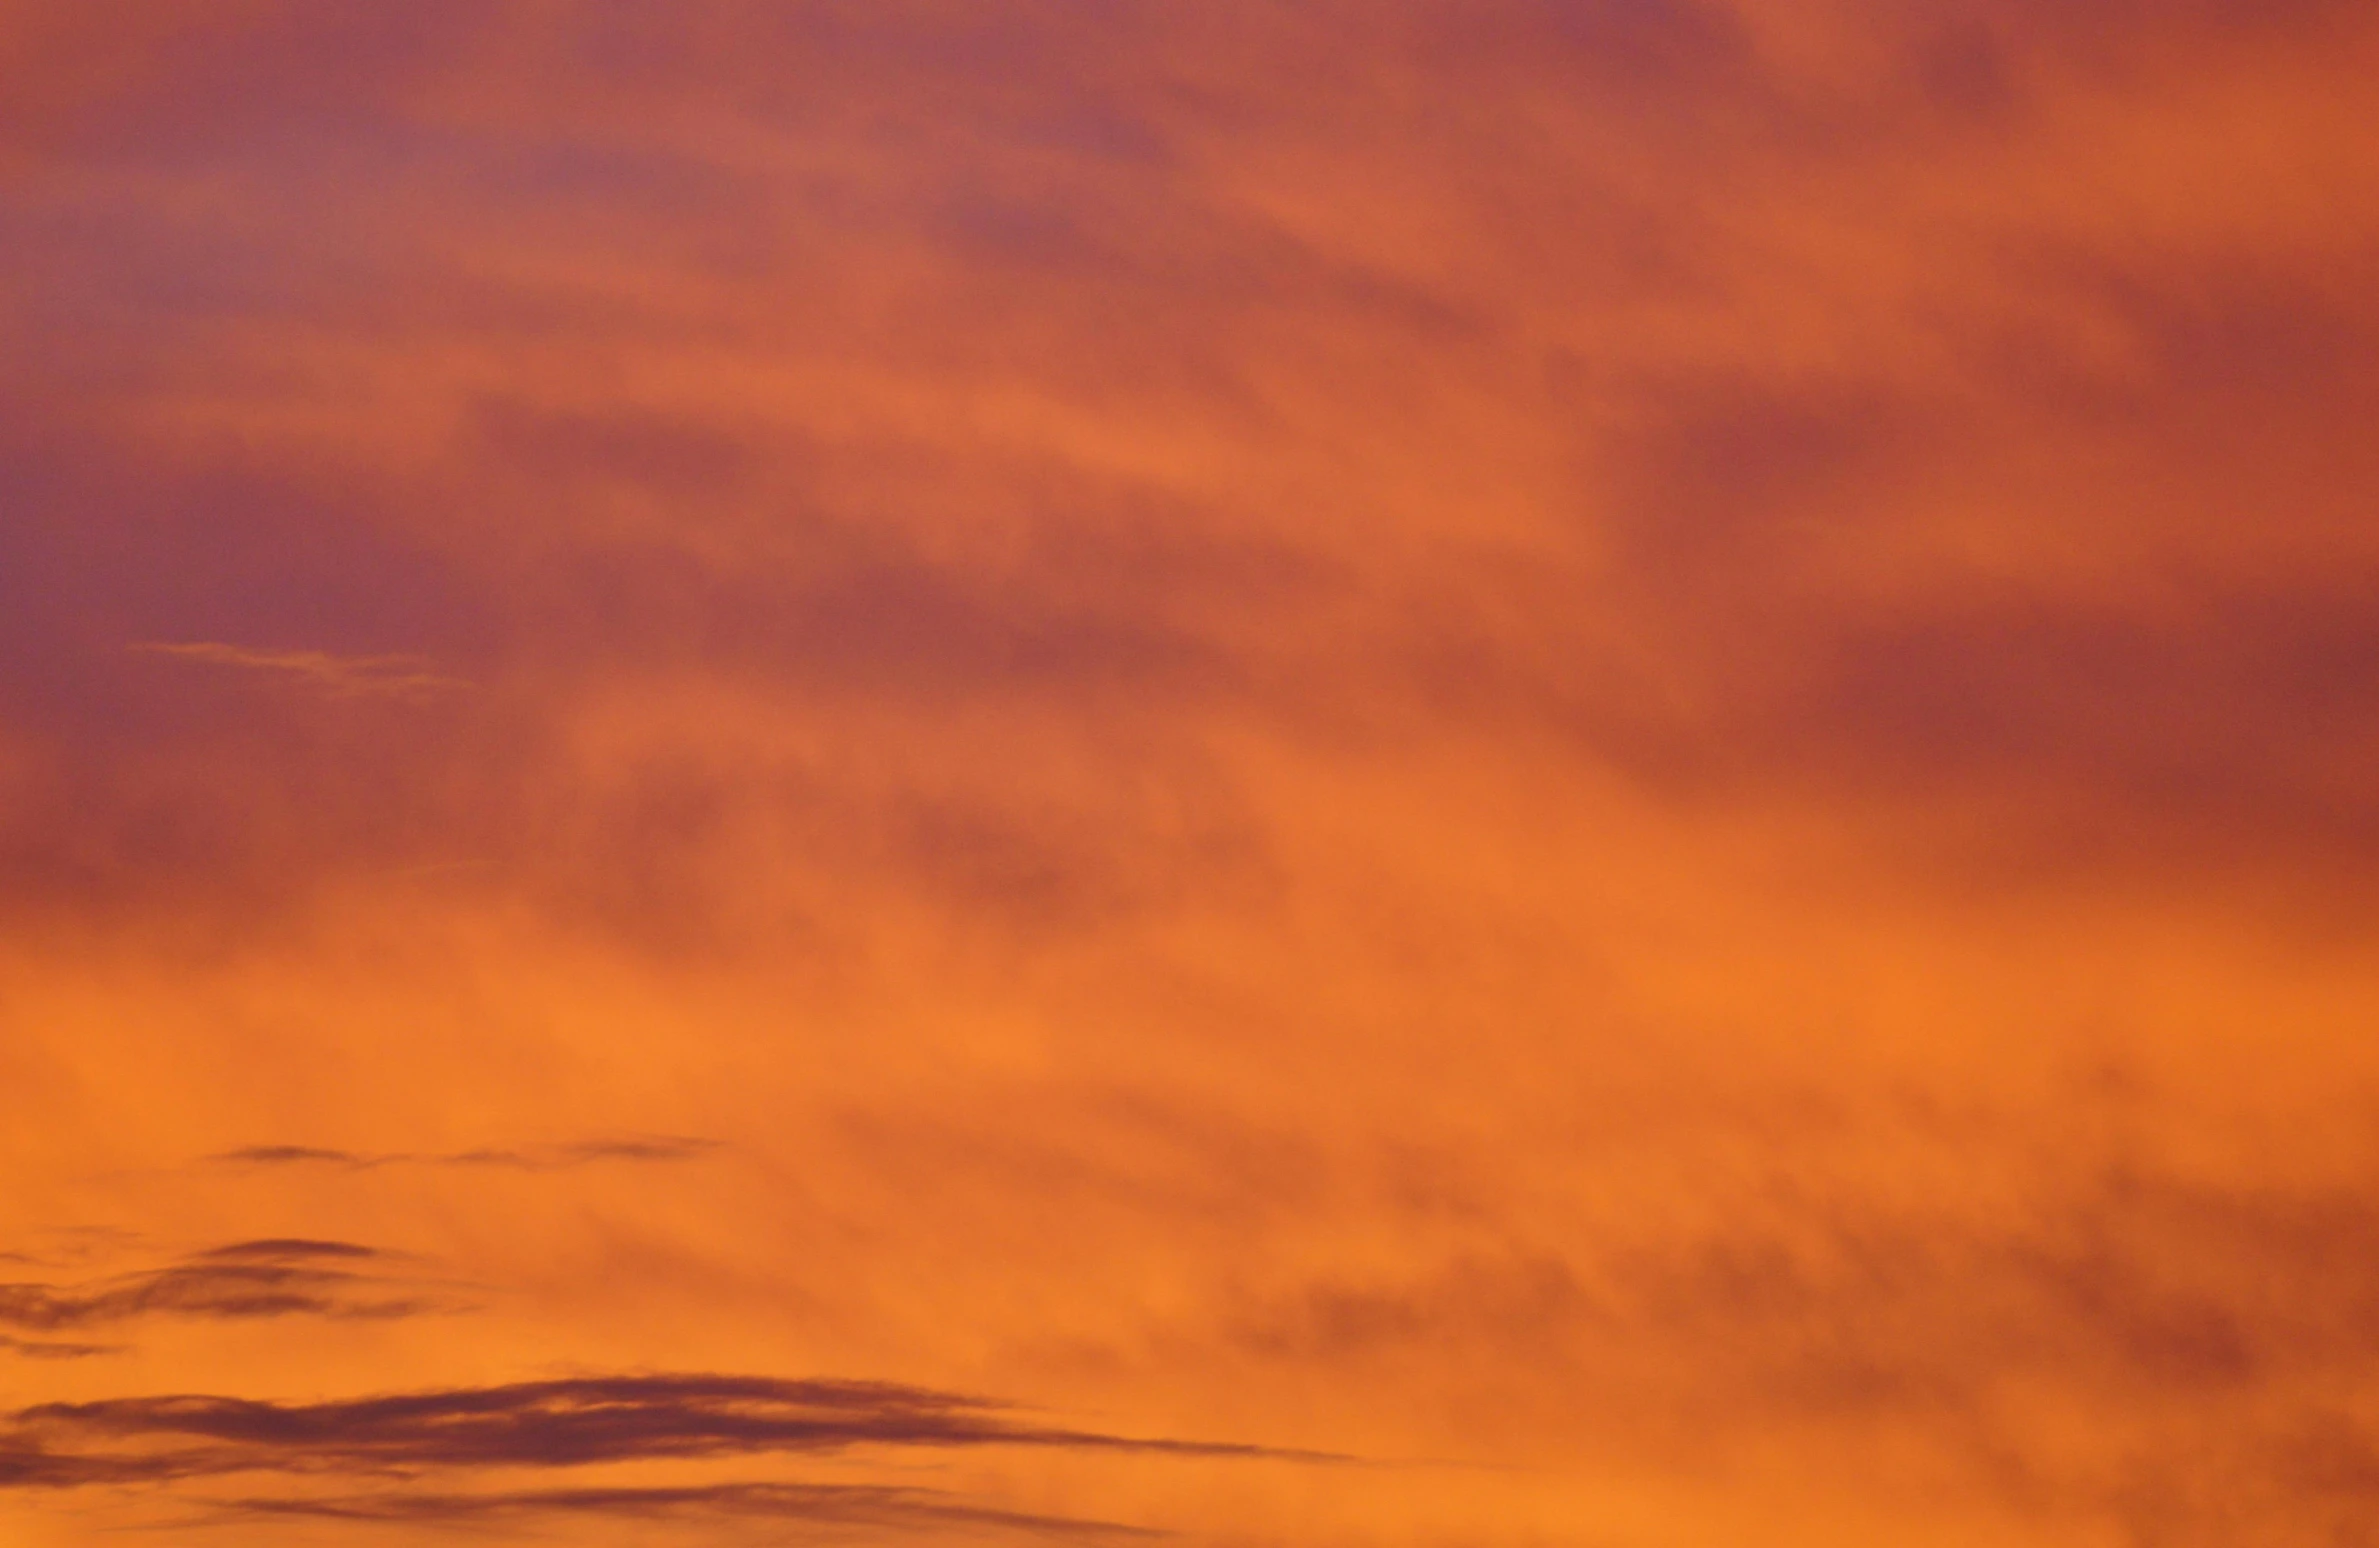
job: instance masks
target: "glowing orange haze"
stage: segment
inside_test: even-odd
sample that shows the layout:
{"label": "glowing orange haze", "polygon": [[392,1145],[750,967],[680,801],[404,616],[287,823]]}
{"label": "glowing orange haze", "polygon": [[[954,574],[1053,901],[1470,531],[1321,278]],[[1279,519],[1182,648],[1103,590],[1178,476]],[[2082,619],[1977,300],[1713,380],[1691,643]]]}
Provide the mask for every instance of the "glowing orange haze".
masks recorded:
{"label": "glowing orange haze", "polygon": [[2379,8],[2320,0],[1306,0],[1285,4],[0,1],[0,1542],[432,1543],[514,1529],[587,1544],[1102,1539],[1138,1527],[1214,1544],[2350,1544],[2379,1513],[2379,434]]}

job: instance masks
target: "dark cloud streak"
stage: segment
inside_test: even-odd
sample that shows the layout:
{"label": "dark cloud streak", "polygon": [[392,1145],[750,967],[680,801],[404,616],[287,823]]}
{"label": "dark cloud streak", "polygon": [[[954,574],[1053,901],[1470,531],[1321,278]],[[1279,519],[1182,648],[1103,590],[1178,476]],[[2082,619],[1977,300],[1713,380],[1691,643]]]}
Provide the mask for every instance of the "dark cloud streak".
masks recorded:
{"label": "dark cloud streak", "polygon": [[387,1257],[377,1250],[348,1243],[299,1239],[263,1239],[213,1248],[162,1267],[79,1284],[0,1283],[0,1325],[42,1332],[126,1322],[159,1315],[233,1321],[299,1315],[351,1319],[407,1318],[452,1307],[435,1299],[399,1289],[400,1283],[363,1267]]}
{"label": "dark cloud streak", "polygon": [[18,1411],[0,1438],[0,1487],[53,1487],[120,1479],[171,1480],[250,1471],[406,1473],[493,1467],[551,1467],[760,1454],[826,1454],[864,1446],[955,1448],[1014,1446],[1196,1458],[1336,1461],[1342,1458],[1245,1444],[1130,1437],[1023,1422],[1008,1404],[893,1383],[704,1375],[648,1375],[577,1378],[310,1403],[284,1403],[202,1395],[174,1395],[38,1405]]}
{"label": "dark cloud streak", "polygon": [[485,1147],[445,1153],[364,1152],[300,1145],[259,1145],[239,1148],[205,1157],[208,1162],[252,1166],[322,1165],[362,1170],[401,1165],[498,1168],[535,1172],[562,1170],[602,1162],[675,1162],[697,1159],[720,1148],[720,1141],[678,1136],[623,1136],[528,1147]]}
{"label": "dark cloud streak", "polygon": [[55,1341],[27,1341],[0,1335],[0,1350],[30,1359],[51,1360],[74,1360],[122,1352],[122,1346]]}
{"label": "dark cloud streak", "polygon": [[1044,1535],[1150,1537],[1166,1535],[1126,1524],[1004,1511],[966,1503],[939,1490],[770,1482],[736,1482],[682,1487],[598,1487],[482,1493],[395,1492],[321,1497],[245,1498],[220,1503],[204,1520],[209,1524],[291,1517],[335,1522],[463,1527],[560,1517],[739,1519],[790,1521],[892,1530],[934,1527],[976,1527]]}

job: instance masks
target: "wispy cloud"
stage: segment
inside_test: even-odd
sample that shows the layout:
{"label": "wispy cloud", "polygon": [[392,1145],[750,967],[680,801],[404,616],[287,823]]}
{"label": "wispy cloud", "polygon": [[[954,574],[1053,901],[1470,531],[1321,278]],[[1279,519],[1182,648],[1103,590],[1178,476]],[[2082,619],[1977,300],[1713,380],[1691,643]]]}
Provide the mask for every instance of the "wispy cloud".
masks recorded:
{"label": "wispy cloud", "polygon": [[[173,1495],[323,1496],[369,1519],[401,1466],[426,1493],[693,1480],[808,1472],[805,1444],[1035,1476],[1027,1507],[1137,1520],[1142,1458],[992,1448],[1030,1415],[659,1394],[431,1392],[411,1428],[342,1396],[569,1371],[772,1366],[803,1349],[930,1384],[1040,1380],[1120,1432],[1240,1413],[1309,1445],[1542,1466],[1547,1482],[1283,1491],[1212,1505],[1215,1541],[1731,1540],[1753,1519],[1813,1542],[2108,1539],[2120,1491],[2175,1501],[2134,1542],[2354,1541],[2303,1501],[2379,1473],[2370,1437],[2279,1455],[2379,1384],[2379,1044],[2379,436],[2379,200],[2379,5],[2068,0],[1441,0],[985,5],[0,4],[0,491],[0,1197],[21,1219],[102,1207],[149,1238],[0,1268],[0,1476],[68,1481],[181,1469]],[[417,1244],[488,1293],[479,1317],[323,1322],[413,1295],[408,1262],[273,1250],[183,1258],[235,1228]],[[659,1460],[650,1476],[436,1474],[502,1447]],[[2135,1095],[2084,1099],[2060,1071],[2137,1062]],[[729,1141],[587,1138],[614,1113]],[[135,1405],[12,1421],[18,1406],[101,1395]],[[170,1429],[250,1416],[286,1440]]]}
{"label": "wispy cloud", "polygon": [[332,697],[421,697],[473,688],[470,680],[437,672],[427,658],[409,654],[350,656],[320,651],[260,649],[213,641],[139,642],[130,647],[134,652],[173,657],[201,663],[273,674]]}
{"label": "wispy cloud", "polygon": [[934,1448],[1013,1446],[1190,1457],[1332,1461],[1344,1459],[1239,1443],[1125,1436],[1028,1422],[1013,1405],[971,1396],[883,1382],[683,1374],[587,1377],[300,1404],[181,1394],[35,1406],[17,1411],[0,1431],[0,1487],[55,1487],[129,1479],[156,1481],[251,1471],[405,1472],[502,1467],[564,1467],[646,1460],[681,1460],[755,1454],[825,1454],[864,1446]]}
{"label": "wispy cloud", "polygon": [[682,1487],[601,1487],[480,1493],[388,1492],[312,1497],[244,1498],[216,1503],[201,1521],[224,1524],[257,1518],[293,1517],[342,1523],[455,1526],[490,1525],[552,1517],[743,1519],[885,1529],[954,1526],[1011,1530],[1033,1534],[1155,1538],[1166,1534],[1125,1524],[992,1509],[939,1490],[776,1482],[732,1482]]}
{"label": "wispy cloud", "polygon": [[360,1170],[399,1165],[481,1167],[530,1171],[554,1171],[601,1162],[676,1162],[697,1159],[720,1148],[718,1141],[694,1137],[661,1135],[608,1137],[547,1145],[516,1147],[484,1147],[452,1152],[366,1152],[304,1145],[274,1144],[243,1147],[205,1157],[208,1162],[249,1166],[329,1166]]}
{"label": "wispy cloud", "polygon": [[122,1346],[72,1342],[23,1340],[0,1335],[0,1350],[31,1359],[56,1360],[78,1359],[121,1352]]}
{"label": "wispy cloud", "polygon": [[[189,1256],[167,1266],[79,1283],[0,1282],[0,1324],[40,1332],[118,1323],[156,1314],[226,1320],[305,1315],[345,1318],[395,1318],[449,1308],[379,1271],[389,1256],[371,1248],[344,1242],[282,1238],[235,1243]],[[101,1352],[98,1346],[48,1345],[56,1354]],[[10,1344],[21,1353],[44,1353],[43,1349]]]}

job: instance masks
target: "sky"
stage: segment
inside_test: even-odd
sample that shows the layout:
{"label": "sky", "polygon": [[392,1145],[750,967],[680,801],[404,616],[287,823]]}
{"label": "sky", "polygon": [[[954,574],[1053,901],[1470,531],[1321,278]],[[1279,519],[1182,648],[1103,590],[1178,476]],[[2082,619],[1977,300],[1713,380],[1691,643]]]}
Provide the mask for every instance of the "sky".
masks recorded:
{"label": "sky", "polygon": [[0,1545],[1158,1544],[1319,1548],[2354,1548],[2379,1499],[2379,130],[2379,10],[2348,0],[685,0],[0,0]]}

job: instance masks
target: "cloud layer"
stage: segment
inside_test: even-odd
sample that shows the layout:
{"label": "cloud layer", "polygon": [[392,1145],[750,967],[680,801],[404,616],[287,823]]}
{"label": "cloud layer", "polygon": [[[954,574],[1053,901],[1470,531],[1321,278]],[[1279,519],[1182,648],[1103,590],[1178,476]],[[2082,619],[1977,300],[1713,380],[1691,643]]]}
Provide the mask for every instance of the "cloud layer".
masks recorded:
{"label": "cloud layer", "polygon": [[[136,1519],[190,1534],[433,1543],[493,1525],[703,1545],[807,1524],[930,1541],[1112,1520],[1218,1542],[2349,1542],[2371,1478],[2373,969],[2379,706],[2374,19],[2368,4],[2107,0],[1297,0],[1283,4],[430,0],[400,8],[0,2],[0,854],[0,1223],[8,1478],[45,1486],[30,1548],[79,1548]],[[870,1387],[554,1371],[878,1371]],[[1429,1460],[1363,1470],[1273,1466],[1288,1452]],[[1260,1457],[1125,1435],[1245,1437]]]}

